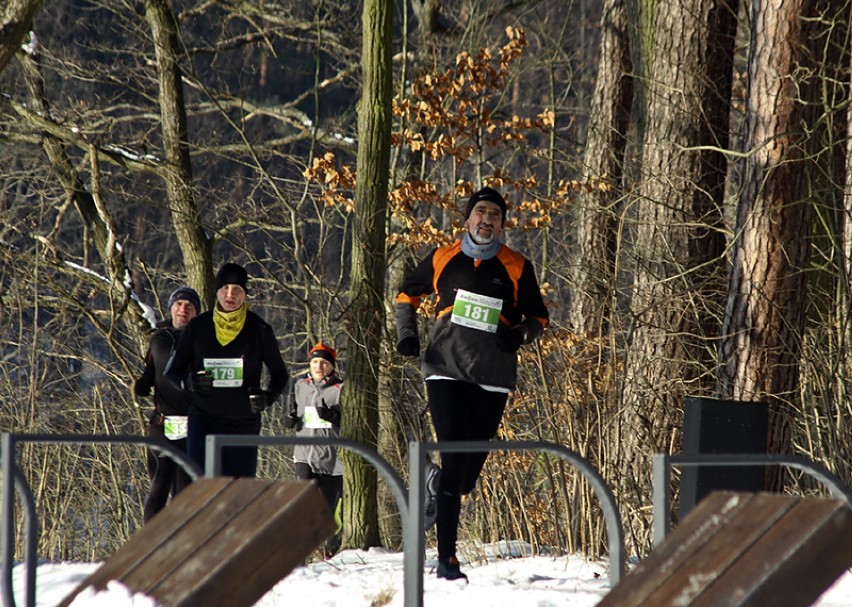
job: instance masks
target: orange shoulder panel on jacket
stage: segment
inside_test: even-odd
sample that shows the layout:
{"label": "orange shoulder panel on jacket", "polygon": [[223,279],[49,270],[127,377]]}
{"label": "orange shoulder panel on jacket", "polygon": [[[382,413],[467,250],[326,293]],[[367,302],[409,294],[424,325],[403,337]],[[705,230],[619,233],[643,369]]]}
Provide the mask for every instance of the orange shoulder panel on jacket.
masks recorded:
{"label": "orange shoulder panel on jacket", "polygon": [[433,289],[437,294],[438,290],[438,279],[446,266],[453,257],[460,253],[461,249],[461,241],[457,241],[452,244],[447,246],[438,248],[435,252],[433,258]]}
{"label": "orange shoulder panel on jacket", "polygon": [[524,256],[503,244],[498,252],[497,256],[505,268],[513,284],[513,301],[517,304],[518,298],[519,280],[522,274],[525,261]]}

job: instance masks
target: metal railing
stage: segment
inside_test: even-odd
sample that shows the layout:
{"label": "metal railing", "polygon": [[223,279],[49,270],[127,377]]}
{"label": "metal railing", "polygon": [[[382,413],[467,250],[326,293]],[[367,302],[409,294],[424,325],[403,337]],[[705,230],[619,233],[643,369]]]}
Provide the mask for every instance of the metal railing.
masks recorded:
{"label": "metal railing", "polygon": [[[555,455],[573,465],[590,483],[602,507],[607,533],[610,563],[610,582],[613,587],[620,582],[625,572],[625,554],[623,525],[613,493],[602,477],[589,461],[577,453],[559,445],[542,441],[461,441],[455,442],[421,443],[413,442],[409,444],[409,463],[411,483],[409,499],[419,506],[410,516],[405,532],[412,535],[409,543],[407,534],[404,554],[406,605],[422,606],[424,552],[422,547],[424,515],[424,472],[427,452],[475,452],[498,451],[539,451]],[[418,603],[408,603],[408,597],[416,594]]]}
{"label": "metal railing", "polygon": [[852,495],[841,480],[821,464],[799,456],[791,456],[779,454],[741,454],[730,454],[669,455],[665,454],[655,454],[653,460],[653,542],[655,547],[660,544],[670,530],[671,522],[671,470],[673,465],[698,467],[703,466],[727,466],[736,467],[762,465],[775,465],[786,466],[803,471],[826,486],[833,497],[845,500],[852,508]]}
{"label": "metal railing", "polygon": [[338,438],[257,436],[251,435],[209,435],[206,446],[205,475],[216,476],[221,470],[221,448],[227,446],[268,446],[306,444],[328,444],[353,450],[373,464],[389,483],[401,515],[403,528],[404,606],[409,607],[423,607],[424,531],[424,477],[427,452],[453,452],[524,451],[535,450],[553,454],[569,462],[587,478],[601,503],[605,518],[610,554],[610,579],[613,586],[623,577],[625,569],[624,540],[623,527],[614,496],[606,483],[590,462],[575,452],[556,444],[538,441],[503,442],[499,441],[466,441],[435,443],[409,442],[409,462],[410,488],[406,491],[402,480],[390,465],[374,450],[356,442]]}
{"label": "metal railing", "polygon": [[[410,442],[409,447],[409,470],[411,487],[407,490],[401,477],[375,450],[360,443],[340,438],[262,436],[254,435],[211,435],[206,438],[205,476],[218,476],[221,471],[221,448],[228,446],[253,446],[330,445],[350,450],[360,455],[377,469],[387,482],[396,501],[403,524],[404,560],[404,604],[408,607],[423,607],[424,530],[424,484],[426,453],[434,452],[539,451],[553,454],[567,461],[580,471],[589,482],[601,503],[607,530],[610,555],[610,579],[613,586],[623,577],[625,568],[623,527],[613,494],[603,479],[590,462],[575,452],[556,444],[539,441],[520,441],[516,442],[484,441],[433,443]],[[182,451],[147,437],[124,435],[32,435],[3,433],[0,437],[0,460],[3,476],[0,485],[0,529],[2,536],[0,543],[0,558],[2,573],[0,594],[4,607],[15,607],[13,575],[15,540],[15,510],[14,492],[16,488],[23,504],[26,539],[25,605],[35,607],[38,528],[36,506],[29,487],[16,462],[16,447],[21,443],[56,444],[89,444],[96,443],[141,444],[166,454],[184,468],[194,481],[202,474]]]}
{"label": "metal railing", "polygon": [[[256,446],[331,445],[358,453],[382,474],[395,498],[403,524],[404,558],[404,604],[408,607],[423,607],[425,468],[427,453],[442,452],[539,451],[549,453],[569,462],[588,480],[601,504],[607,531],[610,562],[610,581],[614,587],[625,574],[624,533],[622,523],[612,491],[590,462],[575,452],[556,444],[539,441],[478,441],[427,443],[413,441],[409,443],[409,461],[410,489],[406,488],[400,476],[375,450],[360,443],[340,438],[292,437],[245,435],[210,435],[207,439],[204,476],[218,476],[221,472],[221,448],[228,446]],[[0,484],[0,564],[2,568],[0,596],[5,607],[15,607],[13,575],[15,540],[15,490],[21,500],[24,512],[25,544],[25,605],[35,607],[38,526],[36,505],[31,490],[16,461],[16,447],[22,443],[53,444],[140,444],[165,454],[182,466],[193,480],[202,477],[198,467],[180,450],[151,438],[131,435],[55,435],[2,433],[0,437],[0,463],[3,469]],[[733,466],[784,465],[804,471],[827,487],[831,495],[852,505],[852,495],[841,480],[820,464],[797,456],[750,454],[705,454],[692,456],[657,454],[653,460],[653,480],[654,544],[658,544],[669,531],[671,514],[671,466]]]}
{"label": "metal railing", "polygon": [[17,445],[23,443],[48,444],[143,444],[154,450],[165,454],[184,468],[191,479],[196,480],[201,474],[199,469],[181,450],[152,438],[132,435],[58,435],[1,433],[0,438],[0,463],[2,474],[0,481],[0,565],[2,572],[0,579],[0,594],[4,607],[15,607],[13,580],[15,541],[15,506],[14,493],[16,488],[23,504],[25,536],[25,607],[36,607],[36,578],[38,527],[36,506],[30,488],[17,464],[16,451]]}

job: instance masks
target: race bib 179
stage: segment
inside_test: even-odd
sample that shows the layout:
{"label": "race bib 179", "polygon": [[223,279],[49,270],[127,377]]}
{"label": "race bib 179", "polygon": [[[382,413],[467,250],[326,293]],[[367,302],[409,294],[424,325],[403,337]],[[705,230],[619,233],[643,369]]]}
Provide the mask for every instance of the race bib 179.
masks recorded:
{"label": "race bib 179", "polygon": [[238,387],[242,386],[243,380],[243,358],[204,358],[204,370],[213,377],[213,387],[219,388],[224,387]]}

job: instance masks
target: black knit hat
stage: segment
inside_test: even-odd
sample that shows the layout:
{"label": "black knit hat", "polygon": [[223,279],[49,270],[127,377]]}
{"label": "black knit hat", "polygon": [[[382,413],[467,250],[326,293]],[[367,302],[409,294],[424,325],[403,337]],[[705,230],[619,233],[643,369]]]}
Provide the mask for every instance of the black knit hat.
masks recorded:
{"label": "black knit hat", "polygon": [[238,285],[247,291],[247,286],[248,278],[247,271],[241,266],[235,263],[226,263],[221,267],[216,276],[215,288],[217,291],[224,286],[230,284],[234,284]]}
{"label": "black knit hat", "polygon": [[200,298],[197,292],[189,286],[183,286],[174,290],[169,297],[167,306],[169,310],[176,301],[185,300],[191,303],[194,307],[197,314],[201,312]]}
{"label": "black knit hat", "polygon": [[485,187],[470,196],[465,212],[465,220],[469,217],[476,204],[480,201],[487,201],[496,204],[501,208],[502,214],[502,219],[505,220],[507,209],[507,204],[505,200],[499,192],[489,187]]}

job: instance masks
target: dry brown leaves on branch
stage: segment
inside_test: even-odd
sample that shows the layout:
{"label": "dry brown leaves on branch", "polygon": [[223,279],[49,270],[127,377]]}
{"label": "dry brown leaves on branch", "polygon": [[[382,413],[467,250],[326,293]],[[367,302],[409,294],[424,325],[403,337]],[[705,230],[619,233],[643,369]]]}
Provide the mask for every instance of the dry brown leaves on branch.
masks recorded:
{"label": "dry brown leaves on branch", "polygon": [[425,151],[434,161],[449,154],[461,160],[469,159],[475,149],[462,140],[474,141],[478,132],[482,130],[492,133],[500,129],[493,141],[523,139],[523,129],[548,128],[553,124],[553,113],[545,112],[533,120],[514,116],[506,121],[494,122],[486,102],[491,95],[504,89],[510,64],[522,54],[527,44],[525,32],[509,27],[506,31],[509,42],[499,50],[499,59],[495,64],[490,49],[482,48],[474,55],[464,52],[457,55],[455,66],[440,73],[424,74],[413,83],[409,97],[393,99],[393,113],[421,126],[446,130],[434,142],[427,142],[414,130],[407,130],[393,139],[397,145],[407,145],[414,151]]}
{"label": "dry brown leaves on branch", "polygon": [[321,199],[329,206],[342,205],[347,212],[354,212],[354,200],[346,196],[343,192],[353,192],[356,184],[356,174],[354,168],[346,164],[338,168],[334,152],[328,151],[321,157],[315,157],[311,166],[302,173],[308,181],[318,182],[322,185]]}
{"label": "dry brown leaves on branch", "polygon": [[[547,109],[531,119],[514,115],[505,120],[496,120],[491,112],[491,99],[505,88],[511,64],[522,55],[527,45],[525,32],[510,27],[505,31],[509,41],[495,53],[485,47],[474,53],[459,53],[453,67],[441,72],[425,74],[413,82],[409,97],[393,99],[393,111],[409,125],[392,135],[392,145],[406,148],[434,162],[450,159],[460,165],[470,162],[483,146],[498,147],[525,139],[527,133],[552,129],[555,123],[554,111]],[[474,186],[463,179],[455,184],[450,194],[439,194],[439,185],[417,180],[401,182],[389,192],[388,202],[394,221],[394,232],[388,236],[389,245],[400,244],[413,248],[449,244],[463,227],[459,204],[473,192]],[[564,212],[576,193],[607,191],[611,186],[606,176],[559,182],[554,195],[543,197],[534,194],[541,189],[535,175],[514,179],[498,168],[482,182],[503,192],[514,189],[518,194],[506,196],[512,213],[505,227],[527,231],[541,229],[551,224],[553,217]],[[305,171],[305,178],[320,185],[322,201],[329,205],[339,205],[349,212],[354,211],[355,170],[349,166],[339,166],[332,152],[327,152]],[[446,230],[448,221],[452,222],[452,230]],[[428,129],[435,129],[434,135],[427,135]]]}

